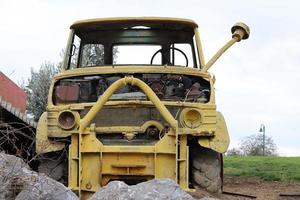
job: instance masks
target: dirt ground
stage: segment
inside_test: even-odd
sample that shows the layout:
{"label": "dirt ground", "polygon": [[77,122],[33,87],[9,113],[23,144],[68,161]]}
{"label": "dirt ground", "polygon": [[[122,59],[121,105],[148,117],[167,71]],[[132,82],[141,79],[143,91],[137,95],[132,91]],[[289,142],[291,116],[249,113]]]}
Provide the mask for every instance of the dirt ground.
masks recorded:
{"label": "dirt ground", "polygon": [[[255,178],[233,177],[224,177],[224,191],[228,192],[232,192],[244,194],[254,196],[256,196],[258,200],[300,200],[300,183],[297,184],[285,183],[274,181],[263,181]],[[252,199],[246,197],[229,195],[227,194],[222,194],[219,196],[213,196],[208,194],[204,192],[198,192],[192,196],[197,198],[201,198],[205,196],[208,196],[222,200],[243,200],[243,199],[247,200]],[[288,194],[292,193],[296,193],[299,195],[293,197],[279,196],[280,193]]]}

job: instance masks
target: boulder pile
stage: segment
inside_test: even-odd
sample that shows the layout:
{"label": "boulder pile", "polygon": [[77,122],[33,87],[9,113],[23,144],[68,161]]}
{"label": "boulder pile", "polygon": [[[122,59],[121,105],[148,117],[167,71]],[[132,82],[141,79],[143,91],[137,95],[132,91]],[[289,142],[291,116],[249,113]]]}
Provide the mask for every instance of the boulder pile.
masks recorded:
{"label": "boulder pile", "polygon": [[90,200],[134,200],[132,199],[141,200],[194,200],[194,198],[181,189],[178,184],[176,184],[173,180],[169,179],[154,179],[149,181],[140,183],[139,184],[130,186],[120,181],[113,181],[108,184],[95,193]]}
{"label": "boulder pile", "polygon": [[31,171],[28,165],[21,159],[15,156],[0,153],[0,199],[11,200],[15,199],[18,200],[30,200],[34,199],[39,200],[39,199],[56,200],[78,200],[78,197],[69,189],[62,184],[50,178],[43,174],[38,174],[37,172]]}
{"label": "boulder pile", "polygon": [[[21,159],[15,156],[2,153],[0,153],[0,199],[13,200],[13,199],[20,200],[33,200],[31,199],[40,200],[77,200],[79,199],[76,194],[62,184],[50,178],[44,174],[40,174],[30,170],[29,166]],[[171,179],[156,179],[140,183],[136,185],[128,185],[120,181],[113,181],[100,189],[89,199],[92,200],[166,200],[194,200],[194,198],[183,190]],[[200,200],[209,200],[213,198],[204,198]]]}

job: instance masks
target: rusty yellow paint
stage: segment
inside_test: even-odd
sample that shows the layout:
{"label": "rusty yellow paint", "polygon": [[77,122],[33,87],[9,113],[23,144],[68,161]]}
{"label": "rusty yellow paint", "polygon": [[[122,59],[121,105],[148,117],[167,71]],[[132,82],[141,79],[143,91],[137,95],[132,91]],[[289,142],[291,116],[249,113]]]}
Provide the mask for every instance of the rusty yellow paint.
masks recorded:
{"label": "rusty yellow paint", "polygon": [[163,127],[164,126],[160,123],[156,121],[152,120],[146,122],[141,126],[125,126],[107,127],[97,127],[95,128],[96,132],[107,133],[105,134],[116,133],[131,132],[144,133],[148,127],[153,126],[155,126],[160,131],[162,131]]}
{"label": "rusty yellow paint", "polygon": [[[113,179],[121,179],[124,175],[129,176],[131,175],[143,177],[147,179],[160,178],[169,178],[179,183],[182,188],[188,189],[187,175],[188,173],[188,161],[186,145],[181,146],[181,153],[177,160],[177,148],[174,144],[174,139],[176,136],[176,132],[172,129],[158,142],[153,146],[111,146],[103,145],[96,137],[96,135],[93,130],[98,129],[92,124],[90,128],[86,128],[78,134],[73,134],[71,139],[72,143],[69,147],[69,186],[73,191],[78,191],[81,199],[88,199],[93,193]],[[187,136],[180,136],[180,143],[185,144],[187,143]],[[176,164],[177,162],[179,164],[180,172],[180,177],[177,181]],[[161,166],[163,166],[170,166],[167,168]]]}
{"label": "rusty yellow paint", "polygon": [[59,115],[63,112],[68,112],[72,113],[72,114],[74,117],[74,127],[70,129],[77,129],[78,125],[79,127],[80,120],[80,116],[78,112],[67,109],[65,109],[61,111],[58,113],[57,120],[57,122],[56,122],[58,126],[62,129],[67,130],[63,128],[62,124],[60,124],[58,119]]}
{"label": "rusty yellow paint", "polygon": [[172,66],[151,66],[153,65],[145,66],[133,66],[127,65],[129,66],[123,65],[125,66],[117,66],[119,67],[111,66],[98,66],[92,67],[78,68],[70,70],[66,70],[54,76],[54,80],[57,80],[74,76],[79,76],[83,74],[88,75],[100,74],[99,73],[100,70],[102,74],[126,73],[167,73],[185,75],[195,76],[202,77],[208,80],[212,77],[211,76],[210,73],[203,71],[198,70],[200,69],[194,68],[188,68]]}
{"label": "rusty yellow paint", "polygon": [[[180,108],[180,107],[184,108],[185,107],[193,108],[197,108],[205,110],[208,112],[214,112],[216,108],[215,104],[210,102],[214,102],[213,98],[211,101],[205,104],[198,103],[196,104],[193,102],[189,102],[175,101],[177,102],[171,101],[161,101],[164,105],[169,106],[175,106]],[[95,103],[80,103],[76,104],[72,104],[58,105],[54,106],[51,103],[48,107],[48,111],[53,112],[61,111],[69,109],[74,110],[83,110],[84,108],[88,108],[92,107]],[[153,105],[151,101],[143,100],[128,100],[124,101],[109,101],[105,103],[105,106],[110,107],[118,106],[119,108],[131,106],[138,105],[148,106]],[[214,93],[212,91],[211,97],[214,97]]]}
{"label": "rusty yellow paint", "polygon": [[[136,78],[130,77],[126,77],[113,83],[99,99],[85,116],[80,121],[79,134],[73,134],[69,152],[69,187],[73,190],[78,191],[81,199],[87,199],[102,186],[112,179],[122,179],[123,176],[132,176],[130,175],[152,178],[169,178],[174,180],[183,188],[188,190],[188,156],[187,135],[179,135],[178,123],[147,84]],[[126,127],[118,127],[108,130],[108,128],[95,127],[95,124],[90,124],[96,113],[100,111],[113,93],[122,86],[127,84],[131,84],[140,88],[146,95],[169,124],[171,128],[168,133],[153,146],[110,146],[104,145],[97,139],[95,130],[100,129],[103,131],[112,131],[126,129]],[[154,121],[148,121],[143,126],[154,125],[162,128],[161,124]],[[126,131],[136,131],[132,126]],[[170,166],[167,168],[160,166]]]}
{"label": "rusty yellow paint", "polygon": [[227,151],[230,141],[230,140],[227,128],[224,117],[223,116],[220,112],[217,112],[217,117],[216,132],[214,136],[215,137],[204,138],[206,137],[199,137],[198,141],[201,146],[212,149],[220,153],[224,153]]}
{"label": "rusty yellow paint", "polygon": [[[72,47],[69,45],[68,44],[72,43],[72,42],[74,35],[74,30],[71,30],[69,34],[68,40],[67,45],[65,49],[66,52],[70,52],[71,50],[70,48]],[[65,68],[62,66],[67,66],[69,55],[68,57],[69,53],[66,53],[64,56],[62,65],[61,69],[63,72]]]}
{"label": "rusty yellow paint", "polygon": [[199,32],[199,28],[195,28],[194,30],[195,34],[195,38],[197,46],[197,51],[199,59],[200,65],[200,69],[204,67],[205,65],[205,60],[203,52],[202,45]]}
{"label": "rusty yellow paint", "polygon": [[178,125],[178,124],[177,120],[175,120],[167,108],[165,107],[157,96],[149,86],[145,83],[139,79],[135,78],[132,76],[127,76],[114,82],[103,94],[89,111],[80,122],[80,131],[83,131],[91,121],[102,108],[115,91],[116,91],[121,87],[127,85],[127,84],[139,87],[147,96],[157,109],[162,115],[166,121],[170,124],[172,128],[176,129]]}
{"label": "rusty yellow paint", "polygon": [[47,112],[44,112],[41,116],[38,123],[36,137],[36,153],[38,153],[38,154],[50,152],[62,150],[65,146],[65,144],[63,143],[57,142],[53,142],[48,139],[47,130]]}
{"label": "rusty yellow paint", "polygon": [[[71,28],[66,51],[69,53],[76,29],[103,26],[109,23],[138,22],[156,22],[177,23],[194,30],[197,52],[200,64],[199,68],[191,68],[171,66],[134,66],[130,65],[118,66],[100,66],[63,70],[55,76],[49,90],[53,91],[55,83],[61,79],[70,77],[86,75],[113,74],[159,73],[195,76],[201,77],[210,82],[211,88],[210,101],[206,103],[174,101],[166,101],[160,100],[150,87],[140,79],[130,76],[115,81],[95,103],[77,103],[61,105],[53,105],[51,91],[49,94],[47,112],[42,115],[38,124],[36,140],[37,153],[43,153],[61,150],[65,147],[63,143],[52,143],[47,137],[71,137],[71,143],[69,147],[69,177],[68,182],[69,188],[77,192],[81,199],[87,199],[97,190],[112,180],[119,180],[127,176],[141,177],[147,180],[155,178],[169,178],[177,182],[184,190],[189,190],[189,154],[188,137],[197,137],[201,146],[223,153],[227,150],[230,141],[225,121],[221,113],[216,111],[214,86],[215,78],[208,70],[225,51],[235,43],[249,36],[249,31],[244,24],[236,24],[232,30],[233,38],[227,43],[205,64],[205,61],[197,24],[191,20],[174,18],[141,17],[143,18],[109,18],[82,20],[74,23]],[[162,138],[154,144],[145,146],[131,145],[104,145],[97,137],[96,133],[106,134],[115,133],[123,133],[129,135],[145,132],[149,126],[155,126],[160,130],[164,129],[165,125],[153,120],[147,121],[141,127],[131,126],[97,127],[91,122],[103,108],[117,108],[128,107],[137,105],[155,107],[170,127]],[[149,100],[143,100],[109,101],[110,96],[121,87],[127,84],[137,86],[145,93]],[[76,118],[76,126],[71,130],[64,130],[55,124],[59,113],[66,110],[74,111]],[[180,110],[187,110],[196,109],[200,114],[199,121],[194,114],[185,117],[178,115],[173,117],[166,106],[176,107]],[[188,126],[183,125],[187,119],[196,119],[197,124]],[[69,57],[67,52],[62,67],[66,69]],[[85,116],[79,116],[79,112],[85,109],[90,109]],[[179,129],[178,125],[182,125]]]}
{"label": "rusty yellow paint", "polygon": [[202,111],[197,109],[186,108],[184,109],[183,109],[180,115],[180,121],[183,126],[188,128],[193,129],[200,127],[201,124],[203,120],[203,116]]}
{"label": "rusty yellow paint", "polygon": [[216,54],[212,57],[204,67],[202,70],[203,72],[208,71],[211,66],[217,61],[222,54],[234,44],[238,41],[237,40],[236,38],[233,38],[227,42]]}
{"label": "rusty yellow paint", "polygon": [[[191,103],[165,102],[159,100],[159,99],[149,86],[139,79],[130,76],[120,79],[112,84],[99,99],[96,103],[84,103],[80,105],[64,105],[54,106],[50,104],[48,107],[48,112],[55,112],[59,113],[63,110],[83,109],[86,107],[92,107],[86,115],[82,119],[77,121],[80,128],[79,132],[75,131],[71,132],[71,144],[69,147],[69,187],[80,194],[81,199],[87,199],[98,189],[106,184],[113,179],[121,179],[125,175],[131,175],[140,176],[148,179],[157,178],[170,178],[178,182],[183,189],[189,190],[188,183],[189,159],[188,157],[187,134],[194,134],[197,136],[202,133],[213,136],[214,125],[216,120],[215,104],[209,103],[205,105]],[[117,90],[128,83],[139,87],[148,97],[151,101],[128,101],[127,104],[137,104],[154,105],[169,124],[172,129],[158,143],[153,146],[111,146],[103,145],[96,137],[95,132],[101,132],[105,133],[114,132],[144,132],[146,128],[152,125],[158,127],[160,131],[164,126],[156,121],[149,121],[140,127],[117,126],[113,127],[95,127],[91,122],[98,112],[105,106],[115,106],[124,103],[120,101],[112,102],[108,102],[109,97]],[[178,128],[178,123],[166,108],[165,105],[176,105],[183,108],[188,106],[200,109],[202,126],[193,129],[185,128]],[[212,123],[212,126],[206,125],[206,123]],[[160,166],[170,166],[167,169]],[[112,163],[118,163],[117,165]]]}

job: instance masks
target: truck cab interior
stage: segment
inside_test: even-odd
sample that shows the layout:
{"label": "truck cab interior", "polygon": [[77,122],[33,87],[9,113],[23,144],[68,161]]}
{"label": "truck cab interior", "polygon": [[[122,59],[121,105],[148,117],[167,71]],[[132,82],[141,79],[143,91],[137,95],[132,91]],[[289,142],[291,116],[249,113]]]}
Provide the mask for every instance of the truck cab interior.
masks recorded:
{"label": "truck cab interior", "polygon": [[199,66],[194,36],[194,29],[196,25],[191,22],[185,23],[176,21],[136,20],[127,20],[126,22],[121,21],[92,23],[80,23],[72,25],[71,28],[74,32],[70,47],[68,69],[75,68],[98,66],[117,65],[161,65],[191,67],[196,68]]}

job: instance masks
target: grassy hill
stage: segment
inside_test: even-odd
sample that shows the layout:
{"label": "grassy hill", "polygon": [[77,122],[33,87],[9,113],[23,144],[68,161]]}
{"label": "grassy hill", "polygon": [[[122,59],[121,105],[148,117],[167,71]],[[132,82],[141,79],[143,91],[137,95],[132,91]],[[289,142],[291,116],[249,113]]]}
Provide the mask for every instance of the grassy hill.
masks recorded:
{"label": "grassy hill", "polygon": [[251,156],[247,157],[233,156],[224,156],[224,171],[225,175],[232,176],[238,176],[257,177],[264,180],[276,181],[295,182],[300,182],[300,157],[273,157],[265,156],[267,157],[259,156]]}

